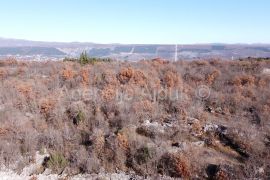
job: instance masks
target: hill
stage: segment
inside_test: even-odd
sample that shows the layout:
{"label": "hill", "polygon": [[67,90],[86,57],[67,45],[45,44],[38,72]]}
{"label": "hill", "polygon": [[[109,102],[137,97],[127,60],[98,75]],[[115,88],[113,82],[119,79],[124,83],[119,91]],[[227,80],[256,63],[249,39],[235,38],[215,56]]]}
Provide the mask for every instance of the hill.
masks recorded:
{"label": "hill", "polygon": [[18,55],[23,56],[36,55],[51,56],[64,56],[65,54],[65,53],[55,48],[51,47],[0,47],[0,54],[1,56],[10,55]]}
{"label": "hill", "polygon": [[0,164],[6,168],[28,177],[45,176],[49,174],[54,174],[58,177],[67,178],[77,175],[99,175],[105,177],[117,175],[123,179],[138,178],[166,179],[171,178],[196,179],[268,179],[270,172],[270,128],[269,124],[270,98],[270,59],[244,59],[240,61],[232,61],[208,60],[171,62],[159,59],[150,61],[128,62],[96,62],[92,64],[81,65],[76,62],[18,62],[14,60],[0,61],[0,154]]}
{"label": "hill", "polygon": [[[106,58],[111,58],[121,60],[127,60],[136,61],[144,59],[151,59],[159,57],[165,59],[174,60],[175,58],[176,50],[175,45],[154,44],[105,44],[73,42],[68,43],[58,42],[47,42],[33,41],[10,39],[6,39],[0,38],[0,47],[6,48],[5,51],[8,51],[8,48],[12,49],[9,51],[14,51],[14,48],[44,47],[51,48],[55,48],[65,53],[65,56],[72,57],[78,57],[83,51],[87,51],[88,54],[93,57]],[[177,59],[185,60],[205,58],[238,59],[238,58],[257,57],[255,58],[264,57],[270,57],[270,44],[192,44],[188,45],[183,44],[179,44],[177,50]],[[24,56],[24,51],[18,51],[20,56]],[[44,53],[45,59],[50,59],[46,57],[46,53]],[[32,55],[38,55],[33,52]],[[57,58],[61,59],[64,57],[59,57]],[[56,56],[61,52],[58,52]]]}

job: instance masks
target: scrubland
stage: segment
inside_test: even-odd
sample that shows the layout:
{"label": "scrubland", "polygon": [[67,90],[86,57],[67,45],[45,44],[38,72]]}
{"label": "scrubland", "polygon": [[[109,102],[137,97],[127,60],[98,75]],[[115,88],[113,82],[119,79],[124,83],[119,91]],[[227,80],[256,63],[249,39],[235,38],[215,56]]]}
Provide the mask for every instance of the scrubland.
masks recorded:
{"label": "scrubland", "polygon": [[49,168],[53,174],[64,174],[71,176],[81,174],[120,173],[132,174],[142,178],[147,178],[222,179],[270,178],[270,122],[269,118],[270,108],[270,61],[265,59],[246,59],[239,61],[224,61],[213,59],[207,60],[170,62],[159,59],[146,61],[134,62],[99,62],[84,65],[74,62],[21,62],[14,60],[0,60],[0,166],[16,171],[19,175],[26,166],[36,161],[35,157],[36,151],[49,154],[40,166],[31,172],[32,176],[44,173]]}

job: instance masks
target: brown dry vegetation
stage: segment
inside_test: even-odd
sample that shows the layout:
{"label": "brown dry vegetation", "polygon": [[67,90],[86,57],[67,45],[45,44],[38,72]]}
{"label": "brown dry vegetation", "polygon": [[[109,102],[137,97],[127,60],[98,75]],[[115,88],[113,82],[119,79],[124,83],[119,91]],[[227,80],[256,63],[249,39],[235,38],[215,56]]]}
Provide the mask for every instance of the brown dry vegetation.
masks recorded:
{"label": "brown dry vegetation", "polygon": [[[9,168],[19,171],[32,161],[30,157],[37,151],[48,150],[52,156],[43,168],[49,167],[56,173],[64,172],[71,175],[81,173],[98,173],[104,170],[108,173],[122,171],[129,173],[134,172],[141,176],[167,176],[186,179],[198,178],[203,179],[235,179],[258,178],[265,179],[270,178],[270,126],[269,122],[270,102],[270,75],[262,73],[265,68],[270,68],[270,61],[255,59],[251,59],[240,61],[223,61],[217,60],[168,62],[160,59],[150,61],[143,61],[135,63],[121,62],[103,62],[81,66],[75,62],[18,62],[14,60],[0,61],[0,163]],[[205,85],[211,90],[209,96],[200,99],[200,85]]]}

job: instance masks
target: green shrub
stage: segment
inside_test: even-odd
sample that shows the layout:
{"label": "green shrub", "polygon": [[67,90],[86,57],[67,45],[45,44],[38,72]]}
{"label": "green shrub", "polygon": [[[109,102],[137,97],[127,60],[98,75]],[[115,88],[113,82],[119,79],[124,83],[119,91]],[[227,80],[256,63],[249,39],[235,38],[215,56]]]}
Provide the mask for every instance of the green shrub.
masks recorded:
{"label": "green shrub", "polygon": [[88,56],[86,51],[83,51],[80,56],[78,60],[78,58],[71,58],[65,57],[63,61],[66,62],[68,61],[73,62],[78,62],[82,65],[90,64],[94,64],[100,62],[109,62],[113,61],[109,58],[100,58],[90,57]]}
{"label": "green shrub", "polygon": [[57,172],[64,170],[64,169],[68,164],[68,162],[64,156],[64,155],[58,152],[55,152],[54,154],[53,152],[45,164],[45,168],[46,167],[54,171],[58,171]]}
{"label": "green shrub", "polygon": [[79,111],[75,117],[74,116],[73,123],[76,125],[78,125],[85,120],[85,114],[81,111]]}
{"label": "green shrub", "polygon": [[80,64],[84,65],[89,63],[89,59],[90,60],[86,52],[87,51],[85,51],[81,53],[79,60]]}

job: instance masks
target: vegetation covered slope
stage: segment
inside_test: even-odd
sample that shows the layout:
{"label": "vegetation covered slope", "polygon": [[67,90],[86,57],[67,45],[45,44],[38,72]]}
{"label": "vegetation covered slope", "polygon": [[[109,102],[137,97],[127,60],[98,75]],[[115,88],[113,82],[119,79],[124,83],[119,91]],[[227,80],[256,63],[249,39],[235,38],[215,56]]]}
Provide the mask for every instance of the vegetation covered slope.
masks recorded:
{"label": "vegetation covered slope", "polygon": [[33,157],[37,150],[41,152],[46,150],[50,153],[50,157],[45,159],[42,166],[35,174],[41,173],[47,168],[58,174],[64,173],[71,175],[82,173],[96,173],[103,172],[112,173],[121,171],[149,177],[162,176],[179,177],[187,179],[192,178],[236,179],[243,178],[270,178],[270,128],[269,123],[270,101],[270,77],[269,73],[270,61],[255,59],[239,61],[224,61],[214,60],[185,62],[181,61],[172,63],[157,59],[152,61],[142,61],[137,63],[121,62],[103,62],[92,64],[81,65],[75,62],[20,62],[9,60],[0,62],[0,163],[6,167],[20,172],[28,164],[34,161]]}

